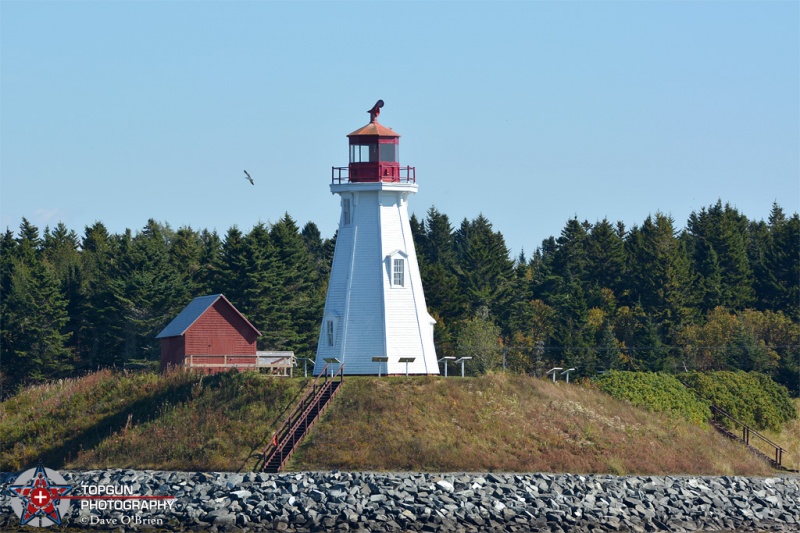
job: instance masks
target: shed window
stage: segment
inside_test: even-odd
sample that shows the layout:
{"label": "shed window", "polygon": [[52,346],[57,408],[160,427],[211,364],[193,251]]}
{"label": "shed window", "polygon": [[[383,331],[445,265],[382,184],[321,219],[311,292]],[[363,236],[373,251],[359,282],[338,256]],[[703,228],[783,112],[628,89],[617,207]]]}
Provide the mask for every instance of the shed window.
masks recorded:
{"label": "shed window", "polygon": [[393,285],[402,287],[404,284],[404,260],[401,258],[395,258],[393,261]]}

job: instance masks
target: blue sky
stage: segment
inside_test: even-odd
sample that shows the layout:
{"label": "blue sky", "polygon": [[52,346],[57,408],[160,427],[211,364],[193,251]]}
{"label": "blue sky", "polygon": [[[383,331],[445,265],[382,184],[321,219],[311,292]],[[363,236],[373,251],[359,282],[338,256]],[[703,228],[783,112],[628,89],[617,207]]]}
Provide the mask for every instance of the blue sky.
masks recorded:
{"label": "blue sky", "polygon": [[[483,213],[504,236],[513,254],[533,251],[547,236],[558,235],[569,217],[639,224],[656,210],[672,215],[681,229],[689,214],[722,199],[753,219],[766,218],[775,200],[788,212],[800,211],[800,5],[797,1],[429,2],[193,2],[189,1],[53,2],[0,0],[0,225],[16,231],[23,215],[41,228],[62,221],[81,235],[85,226],[99,219],[113,232],[142,228],[150,217],[177,227],[216,229],[222,236],[234,223],[247,232],[257,221],[274,222],[287,212],[301,224],[313,220],[326,238],[333,235],[339,216],[338,201],[329,193],[330,168],[348,162],[346,134],[369,122],[367,111],[378,98],[387,102],[379,120],[401,134],[400,164],[415,166],[420,190],[409,206],[420,217],[433,205],[455,224]],[[244,168],[256,179],[255,188],[244,179]]]}

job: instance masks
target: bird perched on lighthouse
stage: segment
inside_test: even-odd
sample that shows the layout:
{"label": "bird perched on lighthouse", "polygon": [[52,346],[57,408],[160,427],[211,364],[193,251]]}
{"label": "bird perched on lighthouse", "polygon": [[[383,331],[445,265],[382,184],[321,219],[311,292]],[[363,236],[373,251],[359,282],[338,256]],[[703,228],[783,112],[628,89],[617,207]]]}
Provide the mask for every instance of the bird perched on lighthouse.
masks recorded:
{"label": "bird perched on lighthouse", "polygon": [[244,170],[245,178],[246,179],[252,184],[250,185],[254,185],[254,181],[253,179],[247,171],[248,170]]}

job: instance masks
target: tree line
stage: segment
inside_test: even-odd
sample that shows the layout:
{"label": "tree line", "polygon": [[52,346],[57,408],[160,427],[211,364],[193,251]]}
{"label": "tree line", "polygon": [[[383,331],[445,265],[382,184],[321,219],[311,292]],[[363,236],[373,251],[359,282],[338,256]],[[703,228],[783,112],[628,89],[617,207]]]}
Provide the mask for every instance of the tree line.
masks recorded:
{"label": "tree line", "polygon": [[[411,222],[429,312],[436,319],[435,338],[438,356],[473,357],[467,368],[476,373],[497,369],[540,375],[555,366],[576,368],[576,376],[590,376],[607,370],[739,370],[764,372],[800,395],[800,219],[774,205],[767,221],[753,221],[722,201],[691,214],[684,230],[676,228],[673,219],[659,212],[629,229],[619,222],[568,220],[559,236],[545,239],[530,257],[511,257],[503,237],[482,214],[455,227],[446,215],[431,207],[424,220],[412,215]],[[215,231],[172,228],[150,219],[140,231],[111,234],[101,222],[85,227],[82,237],[62,224],[41,231],[24,218],[16,234],[7,229],[0,242],[0,318],[3,380],[8,394],[20,384],[72,375],[86,370],[160,358],[156,335],[193,297],[222,292],[262,333],[258,349],[287,349],[303,356],[314,356],[336,236],[324,240],[314,222],[300,228],[288,213],[274,224],[257,224],[246,234],[234,225],[221,238]]]}

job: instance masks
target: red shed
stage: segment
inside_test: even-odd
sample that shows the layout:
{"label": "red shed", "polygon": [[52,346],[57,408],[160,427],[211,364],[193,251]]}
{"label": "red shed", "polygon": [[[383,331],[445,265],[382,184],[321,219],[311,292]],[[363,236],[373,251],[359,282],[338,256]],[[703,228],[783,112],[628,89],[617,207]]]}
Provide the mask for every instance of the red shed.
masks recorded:
{"label": "red shed", "polygon": [[244,368],[253,368],[257,367],[256,340],[261,334],[222,294],[197,297],[185,307],[156,337],[161,340],[161,370],[173,365],[180,365],[212,373],[226,370],[233,367]]}

